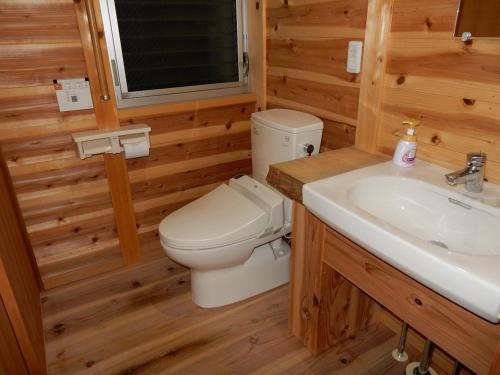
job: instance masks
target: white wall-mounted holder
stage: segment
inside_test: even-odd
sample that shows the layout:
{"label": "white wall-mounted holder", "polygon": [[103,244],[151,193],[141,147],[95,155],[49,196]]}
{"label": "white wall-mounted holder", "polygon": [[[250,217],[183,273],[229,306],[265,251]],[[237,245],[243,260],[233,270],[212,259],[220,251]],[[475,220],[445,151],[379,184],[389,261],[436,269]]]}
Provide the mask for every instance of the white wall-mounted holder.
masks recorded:
{"label": "white wall-mounted holder", "polygon": [[347,68],[347,73],[357,74],[361,74],[361,68],[363,49],[363,41],[350,41],[348,44]]}
{"label": "white wall-mounted holder", "polygon": [[81,132],[72,134],[72,138],[76,142],[80,158],[84,159],[94,155],[106,153],[116,154],[121,152],[125,152],[125,158],[133,158],[137,157],[148,156],[150,147],[149,136],[151,128],[145,124],[123,126],[118,129],[109,131],[103,130]]}

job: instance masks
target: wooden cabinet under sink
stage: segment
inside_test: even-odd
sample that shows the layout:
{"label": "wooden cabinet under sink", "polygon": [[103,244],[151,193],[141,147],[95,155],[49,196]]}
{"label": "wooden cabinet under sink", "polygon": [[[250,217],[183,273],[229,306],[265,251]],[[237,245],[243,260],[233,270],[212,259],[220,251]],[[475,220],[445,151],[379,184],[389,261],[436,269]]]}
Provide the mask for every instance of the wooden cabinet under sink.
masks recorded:
{"label": "wooden cabinet under sink", "polygon": [[378,323],[383,315],[393,315],[405,321],[421,335],[431,340],[444,352],[457,359],[465,366],[478,374],[500,374],[500,324],[493,324],[475,315],[436,293],[378,258],[328,226],[309,212],[302,204],[295,202],[292,253],[292,273],[290,295],[289,326],[295,336],[299,337],[312,353],[316,354],[335,346]]}

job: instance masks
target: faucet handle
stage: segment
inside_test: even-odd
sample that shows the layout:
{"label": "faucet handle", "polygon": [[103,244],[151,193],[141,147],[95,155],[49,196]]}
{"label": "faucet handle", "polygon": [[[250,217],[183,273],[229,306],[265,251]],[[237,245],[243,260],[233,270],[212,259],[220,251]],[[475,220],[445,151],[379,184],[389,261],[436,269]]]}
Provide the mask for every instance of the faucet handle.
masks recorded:
{"label": "faucet handle", "polygon": [[473,166],[479,167],[484,166],[484,165],[486,161],[486,154],[479,152],[473,152],[467,154],[467,164]]}

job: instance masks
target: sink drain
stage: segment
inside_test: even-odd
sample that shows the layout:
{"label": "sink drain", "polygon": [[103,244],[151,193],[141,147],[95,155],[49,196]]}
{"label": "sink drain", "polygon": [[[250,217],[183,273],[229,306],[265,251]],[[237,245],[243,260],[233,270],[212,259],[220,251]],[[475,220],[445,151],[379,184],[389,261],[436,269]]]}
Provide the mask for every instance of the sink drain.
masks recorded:
{"label": "sink drain", "polygon": [[430,240],[429,243],[433,244],[433,245],[441,247],[441,248],[448,249],[448,246],[444,243],[440,241],[436,240]]}

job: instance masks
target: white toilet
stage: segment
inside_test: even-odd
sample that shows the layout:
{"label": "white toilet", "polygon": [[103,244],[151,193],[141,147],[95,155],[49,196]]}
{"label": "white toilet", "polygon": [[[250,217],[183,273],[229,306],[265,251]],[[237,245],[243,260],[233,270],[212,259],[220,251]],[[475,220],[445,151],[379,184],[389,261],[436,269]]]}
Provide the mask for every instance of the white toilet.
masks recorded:
{"label": "white toilet", "polygon": [[265,181],[270,164],[305,157],[310,152],[317,155],[320,145],[323,127],[322,120],[312,115],[292,110],[272,109],[262,112],[253,113],[251,119],[253,178],[245,175],[237,176],[204,196],[190,203],[167,216],[160,224],[159,229],[162,247],[171,259],[191,269],[191,288],[193,302],[202,307],[218,307],[245,299],[289,282],[290,262],[290,246],[280,238],[291,231],[291,201],[271,187]]}

